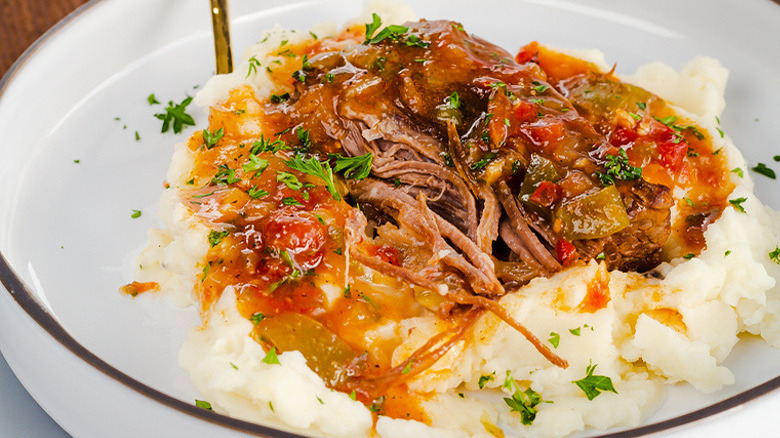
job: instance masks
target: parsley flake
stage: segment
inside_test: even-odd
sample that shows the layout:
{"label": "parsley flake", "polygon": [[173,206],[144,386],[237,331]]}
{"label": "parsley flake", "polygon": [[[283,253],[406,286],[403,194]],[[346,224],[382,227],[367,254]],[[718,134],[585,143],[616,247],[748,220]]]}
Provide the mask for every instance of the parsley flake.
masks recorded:
{"label": "parsley flake", "polygon": [[230,168],[225,164],[221,164],[218,166],[219,170],[212,179],[212,183],[220,185],[227,185],[239,182],[242,180],[235,175],[235,169]]}
{"label": "parsley flake", "polygon": [[271,347],[271,348],[267,353],[263,359],[262,361],[267,364],[280,364],[275,347]]}
{"label": "parsley flake", "polygon": [[317,158],[313,157],[306,159],[300,154],[294,157],[290,160],[285,162],[287,166],[298,171],[315,176],[325,181],[327,189],[333,198],[338,201],[341,197],[336,188],[332,169],[327,161],[320,162]]}
{"label": "parsley flake", "polygon": [[203,129],[202,134],[207,149],[213,148],[217,143],[224,135],[224,128],[222,127],[213,133],[207,129]]}
{"label": "parsley flake", "polygon": [[257,189],[259,188],[255,185],[247,191],[247,194],[253,199],[258,199],[269,195],[270,193],[262,189]]}
{"label": "parsley flake", "polygon": [[607,155],[605,158],[605,173],[596,172],[596,175],[602,183],[606,186],[615,184],[615,180],[636,180],[642,177],[642,168],[633,166],[629,164],[627,153],[624,149],[620,149],[617,155]]}
{"label": "parsley flake", "polygon": [[213,410],[211,405],[209,402],[201,400],[197,400],[196,398],[195,403],[195,405],[200,408],[208,410]]}
{"label": "parsley flake", "polygon": [[550,335],[550,339],[549,337],[548,341],[556,350],[558,348],[560,340],[560,336],[559,334],[555,332],[551,332]]}
{"label": "parsley flake", "polygon": [[370,173],[373,157],[373,153],[368,153],[360,156],[348,157],[336,154],[329,154],[329,158],[335,159],[333,171],[343,173],[346,178],[359,180],[367,177]]}
{"label": "parsley flake", "polygon": [[780,264],[780,247],[776,247],[775,249],[768,254],[770,260],[777,264]]}
{"label": "parsley flake", "polygon": [[292,197],[286,197],[282,199],[282,203],[286,206],[304,206],[301,202],[296,199]]}
{"label": "parsley flake", "polygon": [[750,169],[757,173],[758,173],[767,177],[771,179],[776,179],[776,175],[774,170],[768,167],[763,163],[760,162],[754,167]]}
{"label": "parsley flake", "polygon": [[212,248],[219,244],[225,237],[229,235],[230,232],[227,230],[221,231],[211,230],[208,236],[208,242]]}
{"label": "parsley flake", "polygon": [[532,89],[540,94],[545,92],[549,87],[549,86],[538,81],[534,81],[532,82],[533,86]]}
{"label": "parsley flake", "polygon": [[247,78],[252,74],[257,72],[258,67],[262,66],[261,65],[260,61],[255,58],[257,57],[253,56],[248,60],[249,64],[248,71],[247,70],[246,78]]}
{"label": "parsley flake", "polygon": [[530,388],[522,391],[516,382],[511,376],[509,371],[507,371],[507,376],[503,387],[509,390],[512,394],[511,398],[504,396],[504,401],[510,408],[510,412],[519,412],[522,424],[527,425],[531,425],[535,419],[538,410],[537,405],[542,402],[541,396]]}
{"label": "parsley flake", "polygon": [[499,154],[491,152],[489,152],[484,154],[482,158],[476,162],[475,162],[470,165],[471,170],[479,170],[484,168]]}
{"label": "parsley flake", "polygon": [[742,213],[746,213],[745,208],[741,205],[748,199],[744,197],[740,197],[732,200],[729,200],[729,203],[738,211]]}
{"label": "parsley flake", "polygon": [[461,106],[461,102],[458,94],[456,90],[449,96],[445,99],[445,103],[451,108],[454,109],[459,109]]}
{"label": "parsley flake", "polygon": [[303,186],[303,185],[294,174],[287,172],[281,171],[277,171],[277,176],[276,178],[277,182],[283,182],[289,189],[299,191]]}
{"label": "parsley flake", "polygon": [[605,376],[593,375],[593,373],[597,365],[592,364],[587,366],[586,371],[586,378],[571,382],[574,383],[584,392],[588,400],[592,400],[599,395],[600,395],[601,391],[609,391],[618,394],[614,387],[610,378]]}
{"label": "parsley flake", "polygon": [[261,312],[255,312],[257,313],[253,313],[250,317],[249,320],[255,326],[264,319],[267,317]]}
{"label": "parsley flake", "polygon": [[268,160],[262,159],[256,155],[251,152],[248,157],[248,161],[241,166],[245,174],[249,174],[251,172],[256,172],[255,176],[260,175],[269,164]]}
{"label": "parsley flake", "polygon": [[131,217],[133,219],[141,217],[142,213],[140,210],[132,210]]}
{"label": "parsley flake", "polygon": [[478,380],[478,385],[479,389],[483,389],[486,384],[491,381],[495,381],[495,371],[488,375],[481,375],[479,379]]}
{"label": "parsley flake", "polygon": [[290,99],[290,94],[287,92],[280,95],[275,94],[271,94],[270,99],[271,103],[275,103],[277,104]]}
{"label": "parsley flake", "polygon": [[186,108],[192,101],[193,97],[188,97],[178,104],[174,104],[174,101],[169,101],[168,106],[164,109],[165,113],[158,113],[153,115],[163,122],[162,125],[161,132],[164,133],[168,131],[171,126],[174,133],[181,133],[184,126],[194,126],[195,122],[192,116],[186,113]]}

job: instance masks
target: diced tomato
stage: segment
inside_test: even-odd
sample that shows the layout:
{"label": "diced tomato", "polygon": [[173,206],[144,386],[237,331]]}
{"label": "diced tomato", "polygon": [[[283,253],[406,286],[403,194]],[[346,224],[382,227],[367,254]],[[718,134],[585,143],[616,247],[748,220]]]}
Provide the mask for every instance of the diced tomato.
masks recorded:
{"label": "diced tomato", "polygon": [[564,265],[568,265],[575,261],[578,257],[576,247],[571,243],[565,239],[561,239],[556,243],[555,251],[556,257],[559,262]]}
{"label": "diced tomato", "polygon": [[399,252],[396,248],[386,245],[376,245],[368,249],[370,254],[376,256],[386,262],[397,266],[401,266],[400,260],[400,256]]}
{"label": "diced tomato", "polygon": [[534,120],[538,117],[538,111],[537,106],[528,102],[524,101],[520,99],[517,99],[514,104],[513,113],[515,119],[519,122],[526,122]]}
{"label": "diced tomato", "polygon": [[544,146],[553,145],[557,143],[564,138],[564,125],[559,120],[551,118],[545,117],[534,123],[530,127],[530,133],[533,139]]}
{"label": "diced tomato", "polygon": [[660,159],[661,164],[672,174],[677,175],[680,171],[689,145],[684,141],[675,142],[671,141],[657,143],[657,149]]}
{"label": "diced tomato", "polygon": [[620,147],[631,143],[635,141],[640,135],[633,129],[618,126],[613,132],[610,138],[610,142],[612,145]]}
{"label": "diced tomato", "polygon": [[545,207],[548,207],[555,203],[562,195],[562,189],[558,184],[548,181],[542,181],[529,198],[530,201]]}
{"label": "diced tomato", "polygon": [[324,225],[308,215],[290,211],[281,210],[267,221],[262,231],[264,241],[267,247],[277,252],[286,251],[293,260],[304,270],[314,269],[323,259],[324,247],[327,237],[327,231]]}
{"label": "diced tomato", "polygon": [[534,60],[538,54],[538,42],[534,41],[521,48],[517,55],[516,54],[515,61],[519,64],[523,64]]}

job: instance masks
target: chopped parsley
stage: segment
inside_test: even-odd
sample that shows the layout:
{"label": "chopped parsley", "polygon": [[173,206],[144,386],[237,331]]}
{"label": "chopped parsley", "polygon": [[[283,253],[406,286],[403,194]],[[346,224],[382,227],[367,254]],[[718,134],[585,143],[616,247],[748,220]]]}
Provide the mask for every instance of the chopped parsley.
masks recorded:
{"label": "chopped parsley", "polygon": [[259,158],[256,154],[250,153],[248,157],[248,161],[241,166],[245,174],[249,174],[251,172],[256,172],[255,176],[260,175],[263,171],[269,164],[267,160]]}
{"label": "chopped parsley", "polygon": [[271,348],[267,353],[263,359],[262,361],[267,364],[280,364],[275,347],[271,347]]}
{"label": "chopped parsley", "polygon": [[252,74],[257,72],[258,67],[262,66],[261,65],[260,61],[255,58],[257,57],[253,56],[248,60],[249,64],[249,65],[246,77],[247,78]]}
{"label": "chopped parsley", "polygon": [[304,149],[307,149],[311,147],[310,134],[310,130],[299,127],[295,130],[296,135],[301,143]]}
{"label": "chopped parsley", "polygon": [[750,168],[755,172],[761,174],[771,179],[776,179],[776,175],[774,170],[768,167],[763,163],[759,162],[756,167]]}
{"label": "chopped parsley", "polygon": [[624,149],[621,149],[617,155],[607,155],[605,158],[605,173],[596,172],[596,175],[602,183],[606,186],[615,184],[615,180],[636,180],[642,177],[642,168],[633,166],[629,164],[627,153]]}
{"label": "chopped parsley", "polygon": [[495,371],[488,375],[481,375],[479,379],[478,380],[478,385],[479,389],[483,389],[486,384],[491,381],[495,381]]}
{"label": "chopped parsley", "polygon": [[459,109],[461,106],[461,102],[458,94],[455,90],[451,95],[446,98],[445,97],[445,102],[450,108],[455,109]]}
{"label": "chopped parsley", "polygon": [[386,39],[396,42],[402,41],[405,45],[412,47],[418,47],[425,48],[431,44],[422,40],[416,35],[412,34],[406,35],[409,31],[409,28],[401,25],[389,25],[377,32],[382,24],[381,18],[374,12],[372,15],[372,22],[365,25],[366,31],[366,36],[363,44],[377,44]]}
{"label": "chopped parsley", "polygon": [[695,257],[695,254],[693,253],[688,253],[684,255],[683,254],[683,258],[686,260],[689,260]]}
{"label": "chopped parsley", "polygon": [[470,165],[471,170],[479,170],[484,168],[499,154],[491,152],[489,152],[484,154],[482,158],[476,162],[475,162]]}
{"label": "chopped parsley", "polygon": [[217,143],[224,135],[224,128],[222,127],[213,133],[207,129],[203,129],[202,133],[205,144],[207,149],[213,148]]}
{"label": "chopped parsley", "polygon": [[282,199],[282,203],[286,206],[304,206],[301,202],[296,199],[292,197],[286,197]]}
{"label": "chopped parsley", "polygon": [[532,425],[538,411],[537,405],[542,402],[541,396],[530,388],[522,391],[516,382],[511,376],[508,370],[507,375],[503,388],[508,389],[512,395],[511,397],[504,397],[504,401],[510,408],[510,412],[516,411],[520,414],[522,424],[527,425]]}
{"label": "chopped parsley", "polygon": [[287,172],[281,171],[277,171],[277,176],[276,178],[277,182],[283,182],[286,186],[292,190],[300,190],[303,186],[303,185],[294,174]]}
{"label": "chopped parsley", "polygon": [[141,217],[142,213],[140,210],[132,210],[131,217],[133,219]]}
{"label": "chopped parsley", "polygon": [[373,401],[373,402],[369,408],[370,411],[375,413],[379,412],[384,409],[384,405],[385,403],[386,397],[383,395]]}
{"label": "chopped parsley", "polygon": [[156,104],[160,104],[160,103],[156,98],[154,92],[147,97],[147,102],[148,102],[150,106]]}
{"label": "chopped parsley", "polygon": [[225,164],[221,164],[218,166],[219,170],[212,179],[212,183],[220,185],[227,185],[239,182],[242,180],[235,175],[235,169],[230,168]]}
{"label": "chopped parsley", "polygon": [[770,260],[777,264],[780,264],[780,247],[776,247],[773,251],[769,252],[768,257],[769,255]]}
{"label": "chopped parsley", "polygon": [[581,331],[581,327],[578,327],[574,329],[569,329],[569,331],[572,335],[576,336],[580,336]]}
{"label": "chopped parsley", "polygon": [[592,400],[599,395],[600,395],[601,391],[609,391],[618,394],[614,387],[610,378],[605,376],[593,375],[593,373],[597,365],[591,364],[586,367],[586,378],[571,382],[574,383],[584,392],[588,400]]}
{"label": "chopped parsley", "polygon": [[258,199],[269,195],[270,193],[262,189],[258,189],[256,185],[255,185],[247,191],[247,194],[253,199]]}
{"label": "chopped parsley", "polygon": [[286,92],[280,95],[272,94],[271,93],[270,99],[271,103],[277,103],[277,104],[290,99],[290,93]]}
{"label": "chopped parsley", "polygon": [[744,197],[740,197],[732,200],[729,200],[729,203],[738,211],[742,213],[746,213],[745,208],[741,205],[748,199]]}
{"label": "chopped parsley", "polygon": [[196,398],[195,403],[195,405],[200,408],[208,410],[213,410],[211,405],[209,402],[201,400],[197,400]]}
{"label": "chopped parsley", "polygon": [[671,127],[678,119],[677,117],[672,115],[673,116],[668,116],[663,118],[655,117],[653,118],[657,121],[669,127]]}
{"label": "chopped parsley", "polygon": [[560,336],[559,334],[555,332],[551,332],[550,335],[550,339],[549,337],[548,341],[556,350],[558,348],[560,340]]}
{"label": "chopped parsley", "polygon": [[544,93],[549,87],[549,86],[538,81],[533,81],[532,84],[533,85],[532,89],[538,93]]}
{"label": "chopped parsley", "polygon": [[253,154],[258,154],[262,152],[269,152],[274,154],[280,150],[285,149],[291,149],[285,142],[278,138],[273,141],[271,141],[265,138],[262,134],[260,140],[256,140],[252,145],[251,152]]}
{"label": "chopped parsley", "polygon": [[733,169],[732,168],[731,172],[736,174],[741,178],[743,178],[744,177],[744,173],[742,169],[738,167]]}
{"label": "chopped parsley", "polygon": [[165,113],[158,113],[153,115],[162,121],[161,133],[165,133],[172,127],[174,133],[181,133],[184,126],[194,126],[195,122],[192,116],[186,113],[186,108],[192,101],[193,97],[188,97],[176,105],[173,101],[169,101],[168,106],[164,109]]}
{"label": "chopped parsley", "polygon": [[359,180],[367,177],[370,172],[373,159],[373,153],[368,153],[363,155],[354,157],[348,157],[336,154],[329,154],[329,158],[335,159],[333,171],[343,173],[346,178]]}
{"label": "chopped parsley", "polygon": [[298,171],[315,176],[325,181],[327,189],[333,198],[338,201],[341,197],[336,188],[332,169],[327,161],[320,162],[316,157],[312,157],[305,159],[302,155],[298,154],[290,160],[285,162],[287,166]]}
{"label": "chopped parsley", "polygon": [[267,317],[261,312],[257,312],[255,313],[254,313],[250,316],[249,321],[254,325],[256,325],[264,319]]}
{"label": "chopped parsley", "polygon": [[225,237],[229,235],[230,232],[227,230],[221,231],[211,230],[208,236],[208,242],[212,248],[219,244]]}

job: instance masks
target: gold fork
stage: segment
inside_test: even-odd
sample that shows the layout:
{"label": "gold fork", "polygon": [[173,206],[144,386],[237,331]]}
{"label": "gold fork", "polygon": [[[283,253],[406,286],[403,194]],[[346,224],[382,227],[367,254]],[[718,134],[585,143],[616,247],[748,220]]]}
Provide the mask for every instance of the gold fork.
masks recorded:
{"label": "gold fork", "polygon": [[230,35],[228,11],[228,0],[210,0],[211,6],[212,20],[216,61],[216,74],[224,74],[232,72],[233,66],[232,54],[230,44]]}

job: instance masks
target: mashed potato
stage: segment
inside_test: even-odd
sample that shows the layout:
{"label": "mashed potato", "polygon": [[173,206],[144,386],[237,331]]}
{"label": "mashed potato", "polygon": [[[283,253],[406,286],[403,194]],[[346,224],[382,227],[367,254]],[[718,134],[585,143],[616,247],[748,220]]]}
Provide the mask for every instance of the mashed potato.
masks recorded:
{"label": "mashed potato", "polygon": [[[499,303],[569,363],[568,368],[556,367],[540,355],[522,335],[492,314],[483,314],[468,335],[430,368],[407,382],[411,391],[426,395],[420,402],[431,423],[380,416],[375,425],[370,410],[347,394],[329,389],[297,350],[279,354],[279,364],[263,362],[267,352],[249,336],[253,325],[236,311],[236,292],[230,286],[204,315],[204,325],[194,330],[180,352],[180,365],[189,371],[196,386],[217,412],[302,433],[331,436],[377,435],[385,438],[416,436],[502,436],[503,431],[522,436],[563,436],[589,428],[635,427],[664,401],[666,384],[685,382],[708,394],[734,382],[734,374],[722,364],[743,331],[757,335],[780,348],[780,291],[774,278],[780,278],[780,267],[767,256],[780,244],[780,217],[754,196],[749,173],[731,176],[736,187],[730,198],[744,197],[743,212],[728,207],[705,231],[706,249],[690,260],[675,252],[672,241],[666,253],[673,257],[648,275],[610,271],[596,261],[572,267],[548,278],[536,278],[518,292],[504,296]],[[196,303],[191,292],[202,271],[210,228],[183,204],[177,190],[184,186],[193,158],[183,143],[177,145],[167,179],[173,188],[164,193],[159,211],[168,229],[150,231],[148,249],[141,256],[137,280],[157,282],[183,306]],[[660,95],[698,123],[727,158],[729,168],[747,168],[745,160],[727,136],[718,135],[717,116],[724,107],[723,95],[728,73],[715,59],[695,58],[678,72],[663,64],[649,64],[623,79]],[[302,42],[309,34],[275,28],[262,35],[259,43],[249,48],[234,73],[215,77],[198,93],[195,102],[206,107],[220,105],[234,87],[249,84],[260,98],[281,91],[263,69],[250,69],[251,62],[270,63],[270,52],[283,41]],[[391,360],[397,365],[442,329],[436,316],[428,315],[408,319],[366,336],[402,338]],[[528,426],[518,412],[509,410],[502,397],[510,396],[509,378],[542,396],[534,422]],[[590,374],[609,377],[615,390],[604,389],[590,401],[574,382]],[[374,3],[385,23],[400,23],[413,18],[407,9],[390,9]],[[595,287],[606,295],[607,305],[589,313],[578,309]],[[335,25],[314,29],[320,37],[336,33]],[[354,23],[371,22],[369,12]],[[333,285],[338,295],[343,285]]]}

